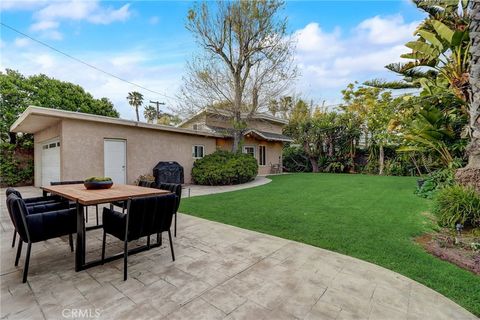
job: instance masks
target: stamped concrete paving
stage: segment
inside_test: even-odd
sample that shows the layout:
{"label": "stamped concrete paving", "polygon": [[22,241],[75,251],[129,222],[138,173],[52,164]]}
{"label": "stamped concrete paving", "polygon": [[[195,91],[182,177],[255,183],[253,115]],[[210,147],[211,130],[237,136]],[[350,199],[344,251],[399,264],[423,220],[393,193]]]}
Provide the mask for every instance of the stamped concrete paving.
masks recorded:
{"label": "stamped concrete paving", "polygon": [[[129,278],[125,283],[122,279],[122,262],[118,261],[76,273],[74,269],[74,254],[70,252],[67,238],[60,238],[33,245],[28,284],[21,284],[22,260],[19,267],[14,267],[15,250],[10,247],[12,231],[3,196],[1,202],[1,319],[55,319],[83,317],[102,319],[354,319],[475,319],[477,318],[443,296],[401,275],[366,262],[318,248],[190,216],[180,215],[178,236],[174,241],[177,260],[172,263],[168,247],[158,248],[129,257]],[[100,256],[101,230],[87,233],[88,257],[95,258]],[[107,255],[121,251],[121,243],[108,236]],[[27,196],[38,195],[40,190],[33,188],[19,188]]]}

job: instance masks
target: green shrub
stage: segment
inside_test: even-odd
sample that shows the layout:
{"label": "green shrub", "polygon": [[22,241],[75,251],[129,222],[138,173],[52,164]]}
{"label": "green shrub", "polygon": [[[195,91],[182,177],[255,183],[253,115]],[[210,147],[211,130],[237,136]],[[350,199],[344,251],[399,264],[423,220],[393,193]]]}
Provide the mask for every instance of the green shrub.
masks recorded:
{"label": "green shrub", "polygon": [[421,197],[426,198],[432,198],[436,192],[444,187],[452,186],[455,183],[454,176],[455,171],[450,168],[446,168],[448,169],[443,169],[432,172],[429,176],[425,179],[423,184],[415,190],[415,194]]}
{"label": "green shrub", "polygon": [[258,165],[256,159],[250,155],[237,153],[233,153],[226,151],[217,151],[215,152],[195,161],[192,171],[192,179],[194,183],[202,185],[225,185],[245,183],[254,179],[258,172]]}
{"label": "green shrub", "polygon": [[433,213],[437,216],[439,225],[443,226],[454,227],[458,222],[466,226],[471,226],[475,227],[480,226],[480,196],[472,187],[465,187],[458,185],[454,185],[452,186],[444,187],[443,189],[439,190],[435,198]]}
{"label": "green shrub", "polygon": [[283,149],[283,166],[286,172],[312,172],[312,167],[310,161],[305,153],[302,148],[293,146],[288,146]]}
{"label": "green shrub", "polygon": [[31,185],[33,181],[34,166],[33,161],[33,150],[30,146],[24,147],[21,145],[16,145],[3,142],[0,145],[0,186],[4,187],[11,186]]}
{"label": "green shrub", "polygon": [[86,179],[85,178],[85,182],[100,182],[111,181],[113,180],[109,177],[101,177],[94,176],[90,177]]}

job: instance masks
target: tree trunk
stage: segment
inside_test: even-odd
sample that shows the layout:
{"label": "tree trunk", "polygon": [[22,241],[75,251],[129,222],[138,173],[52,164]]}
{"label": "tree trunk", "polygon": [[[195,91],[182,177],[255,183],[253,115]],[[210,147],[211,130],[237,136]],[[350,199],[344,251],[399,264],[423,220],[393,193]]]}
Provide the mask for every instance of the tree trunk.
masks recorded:
{"label": "tree trunk", "polygon": [[312,166],[312,172],[316,173],[320,172],[319,171],[318,161],[317,158],[313,157],[309,157],[309,160]]}
{"label": "tree trunk", "polygon": [[379,148],[379,175],[383,175],[384,167],[384,149],[383,145],[380,145]]}
{"label": "tree trunk", "polygon": [[242,131],[235,129],[233,133],[233,140],[232,151],[233,153],[237,153],[241,152],[240,148],[242,136]]}
{"label": "tree trunk", "polygon": [[471,136],[471,140],[467,149],[468,157],[468,163],[466,167],[458,170],[456,174],[456,179],[459,184],[473,186],[476,190],[480,192],[480,1],[470,1],[470,10],[471,20],[469,28],[470,30],[470,36],[472,43],[470,49],[471,56],[470,67],[470,72],[469,79],[472,91],[469,108],[469,124]]}
{"label": "tree trunk", "polygon": [[351,151],[350,149],[350,151],[351,167],[349,171],[351,173],[356,173],[355,164],[356,149],[355,144],[355,140],[352,140],[350,144]]}
{"label": "tree trunk", "polygon": [[9,140],[10,144],[11,144],[15,145],[17,141],[17,133],[13,132],[9,132],[8,134],[9,136]]}
{"label": "tree trunk", "polygon": [[139,106],[135,107],[136,112],[137,122],[139,122],[139,112],[138,107]]}

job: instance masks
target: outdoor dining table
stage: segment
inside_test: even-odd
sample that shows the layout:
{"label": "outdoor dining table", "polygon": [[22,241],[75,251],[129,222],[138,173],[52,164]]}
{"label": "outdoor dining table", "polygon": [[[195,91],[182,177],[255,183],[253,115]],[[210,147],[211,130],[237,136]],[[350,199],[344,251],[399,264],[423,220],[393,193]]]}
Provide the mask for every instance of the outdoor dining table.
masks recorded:
{"label": "outdoor dining table", "polygon": [[[85,262],[86,258],[86,231],[103,227],[102,225],[94,226],[86,228],[84,217],[84,207],[86,206],[109,203],[116,201],[124,201],[134,197],[141,197],[159,195],[170,193],[168,190],[165,190],[121,184],[114,184],[110,189],[103,189],[87,190],[83,184],[71,184],[69,185],[59,185],[42,187],[43,191],[51,194],[60,196],[64,198],[75,202],[77,210],[77,231],[75,257],[75,271],[80,271],[98,265],[102,263],[101,259]],[[159,243],[136,248],[128,255],[144,251],[152,247],[159,246]],[[106,258],[104,262],[111,261],[123,257],[123,253]]]}

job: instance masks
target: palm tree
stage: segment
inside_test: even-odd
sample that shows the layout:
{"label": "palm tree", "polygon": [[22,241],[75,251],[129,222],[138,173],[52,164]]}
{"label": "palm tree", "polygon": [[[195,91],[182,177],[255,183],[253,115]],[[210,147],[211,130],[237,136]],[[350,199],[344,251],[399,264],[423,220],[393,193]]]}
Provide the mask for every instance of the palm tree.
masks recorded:
{"label": "palm tree", "polygon": [[144,99],[142,94],[138,92],[134,91],[128,93],[127,99],[130,105],[135,108],[136,113],[137,121],[139,121],[139,108],[143,103],[143,99]]}
{"label": "palm tree", "polygon": [[470,15],[471,19],[469,27],[471,43],[470,51],[471,55],[469,80],[471,87],[471,97],[469,107],[469,116],[470,120],[469,125],[471,140],[467,150],[469,157],[467,166],[457,171],[456,177],[459,182],[465,185],[473,185],[480,193],[480,0],[470,0]]}
{"label": "palm tree", "polygon": [[159,115],[155,107],[153,106],[145,106],[144,111],[144,116],[148,123],[155,123],[156,121],[159,117]]}

